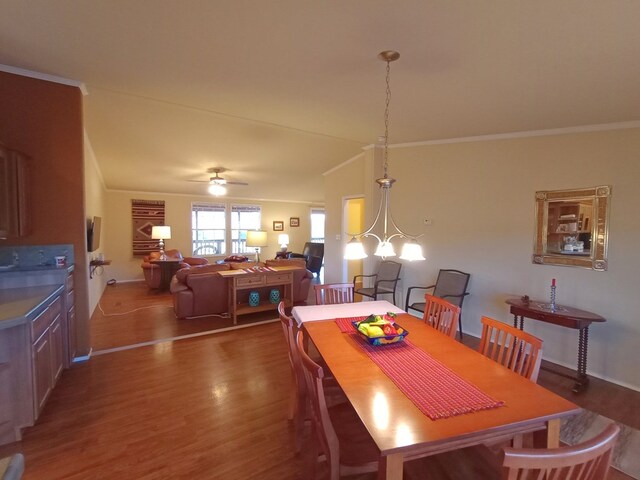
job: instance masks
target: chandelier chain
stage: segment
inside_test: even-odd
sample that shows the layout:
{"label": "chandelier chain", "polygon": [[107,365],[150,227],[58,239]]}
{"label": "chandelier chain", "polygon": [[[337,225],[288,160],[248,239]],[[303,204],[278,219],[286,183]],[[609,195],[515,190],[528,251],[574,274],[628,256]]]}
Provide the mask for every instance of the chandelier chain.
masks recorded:
{"label": "chandelier chain", "polygon": [[387,172],[388,168],[388,146],[389,114],[391,93],[390,84],[390,62],[391,61],[387,60],[386,73],[386,96],[385,113],[385,117],[384,150],[384,177],[387,178],[388,176]]}

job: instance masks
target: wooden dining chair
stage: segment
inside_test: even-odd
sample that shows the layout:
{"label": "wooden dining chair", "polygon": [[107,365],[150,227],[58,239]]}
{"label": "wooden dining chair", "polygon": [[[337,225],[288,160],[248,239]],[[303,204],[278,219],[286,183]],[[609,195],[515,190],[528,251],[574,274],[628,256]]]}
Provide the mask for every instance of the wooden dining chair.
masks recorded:
{"label": "wooden dining chair", "polygon": [[299,357],[298,350],[295,344],[295,335],[298,329],[296,322],[290,317],[285,314],[285,304],[281,301],[278,306],[278,311],[287,345],[292,377],[291,387],[289,399],[288,419],[293,421],[295,436],[295,451],[299,453],[301,449],[305,418],[307,417],[307,389],[301,362]]}
{"label": "wooden dining chair", "polygon": [[483,315],[481,320],[483,328],[479,348],[479,352],[506,367],[534,382],[537,382],[542,356],[542,340],[528,333]]}
{"label": "wooden dining chair", "polygon": [[503,469],[502,480],[539,479],[599,480],[605,480],[610,467],[612,452],[620,429],[617,425],[612,423],[603,431],[591,440],[572,446],[549,449],[523,449],[505,448],[502,461]]}
{"label": "wooden dining chair", "polygon": [[314,285],[315,295],[317,305],[352,303],[354,302],[354,283],[335,283],[333,284],[328,284]]}
{"label": "wooden dining chair", "polygon": [[457,331],[460,312],[460,307],[456,306],[445,300],[425,293],[425,310],[423,320],[430,326],[454,339]]}
{"label": "wooden dining chair", "polygon": [[331,480],[337,480],[343,476],[360,474],[378,471],[379,452],[373,440],[357,415],[351,404],[347,402],[333,406],[328,406],[325,398],[324,385],[324,369],[311,359],[305,351],[304,346],[304,333],[301,329],[297,334],[297,347],[302,364],[311,406],[311,447],[308,452],[310,456],[310,472],[304,477],[312,480],[316,478],[318,460],[327,459]]}

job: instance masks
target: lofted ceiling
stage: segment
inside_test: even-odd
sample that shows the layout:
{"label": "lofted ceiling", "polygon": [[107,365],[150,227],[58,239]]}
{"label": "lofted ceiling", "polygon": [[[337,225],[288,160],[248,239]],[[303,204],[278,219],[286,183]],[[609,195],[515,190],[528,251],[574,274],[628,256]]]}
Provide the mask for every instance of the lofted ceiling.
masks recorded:
{"label": "lofted ceiling", "polygon": [[402,57],[392,65],[391,143],[399,143],[640,120],[640,3],[636,0],[546,0],[526,1],[398,0],[273,0],[159,0],[153,1],[1,0],[0,5],[0,63],[84,82],[89,94],[85,98],[85,127],[108,189],[205,194],[207,185],[188,180],[207,180],[209,167],[226,167],[225,179],[248,182],[250,186],[229,186],[230,197],[322,202],[324,197],[322,173],[360,153],[363,146],[376,142],[383,130],[385,64],[376,58],[380,50],[397,49]]}

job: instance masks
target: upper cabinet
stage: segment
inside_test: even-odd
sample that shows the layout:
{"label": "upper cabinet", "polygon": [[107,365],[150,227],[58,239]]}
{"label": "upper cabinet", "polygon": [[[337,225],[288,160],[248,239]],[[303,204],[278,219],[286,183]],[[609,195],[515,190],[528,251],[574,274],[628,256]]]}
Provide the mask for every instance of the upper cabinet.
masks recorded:
{"label": "upper cabinet", "polygon": [[9,149],[0,144],[0,238],[4,238],[25,236],[29,233],[28,184],[28,159],[24,154]]}

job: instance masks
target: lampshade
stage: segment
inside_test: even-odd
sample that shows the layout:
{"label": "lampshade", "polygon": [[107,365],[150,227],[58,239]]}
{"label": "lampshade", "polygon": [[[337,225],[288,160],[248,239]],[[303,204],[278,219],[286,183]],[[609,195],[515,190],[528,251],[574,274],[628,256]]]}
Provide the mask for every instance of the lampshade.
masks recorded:
{"label": "lampshade", "polygon": [[352,260],[363,259],[367,257],[367,255],[364,250],[362,242],[355,238],[351,238],[353,239],[346,245],[344,258],[348,260]]}
{"label": "lampshade", "polygon": [[153,226],[152,229],[151,238],[154,239],[171,239],[171,227],[169,226]]}
{"label": "lampshade", "polygon": [[246,245],[249,247],[263,247],[267,246],[267,232],[259,230],[247,230],[247,236]]}
{"label": "lampshade", "polygon": [[382,257],[392,257],[396,255],[393,245],[390,241],[380,241],[374,254],[374,255]]}
{"label": "lampshade", "polygon": [[213,183],[208,187],[208,191],[211,195],[218,196],[225,195],[226,193],[226,189],[223,185]]}
{"label": "lampshade", "polygon": [[423,256],[421,247],[415,240],[411,240],[404,244],[402,250],[401,255],[399,258],[403,260],[414,261],[421,260],[425,260],[425,257]]}
{"label": "lampshade", "polygon": [[278,237],[278,242],[282,248],[286,248],[289,243],[289,235],[287,234],[279,234]]}

